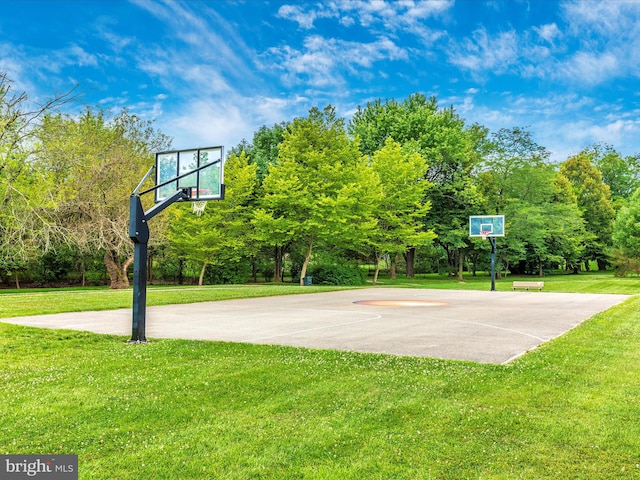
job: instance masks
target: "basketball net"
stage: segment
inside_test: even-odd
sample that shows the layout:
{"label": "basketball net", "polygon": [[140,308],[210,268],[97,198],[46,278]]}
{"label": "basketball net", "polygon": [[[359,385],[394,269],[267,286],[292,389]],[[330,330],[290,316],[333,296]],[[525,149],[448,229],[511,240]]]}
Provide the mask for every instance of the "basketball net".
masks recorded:
{"label": "basketball net", "polygon": [[200,217],[203,213],[207,204],[207,201],[194,201],[193,203],[192,201],[193,208],[192,206],[193,212],[196,216]]}
{"label": "basketball net", "polygon": [[480,231],[480,235],[482,239],[483,240],[487,240],[488,237],[491,232],[487,231]]}

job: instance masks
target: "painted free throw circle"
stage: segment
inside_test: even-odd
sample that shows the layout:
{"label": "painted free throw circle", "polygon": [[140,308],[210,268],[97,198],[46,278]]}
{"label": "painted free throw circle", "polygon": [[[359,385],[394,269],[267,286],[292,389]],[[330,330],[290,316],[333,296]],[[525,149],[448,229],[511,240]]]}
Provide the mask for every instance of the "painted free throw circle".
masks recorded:
{"label": "painted free throw circle", "polygon": [[356,301],[352,303],[363,305],[376,306],[416,307],[446,306],[450,303],[436,301],[415,299],[413,300],[368,300]]}

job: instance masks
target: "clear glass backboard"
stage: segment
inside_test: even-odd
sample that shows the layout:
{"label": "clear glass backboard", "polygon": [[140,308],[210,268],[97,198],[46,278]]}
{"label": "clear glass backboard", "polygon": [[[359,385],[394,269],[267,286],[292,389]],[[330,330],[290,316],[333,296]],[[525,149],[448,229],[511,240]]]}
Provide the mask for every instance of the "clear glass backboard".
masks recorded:
{"label": "clear glass backboard", "polygon": [[160,202],[174,193],[179,189],[186,188],[191,188],[191,196],[190,201],[200,201],[217,200],[223,197],[223,146],[205,148],[160,152],[156,154],[156,186],[160,186],[155,191],[155,203]]}

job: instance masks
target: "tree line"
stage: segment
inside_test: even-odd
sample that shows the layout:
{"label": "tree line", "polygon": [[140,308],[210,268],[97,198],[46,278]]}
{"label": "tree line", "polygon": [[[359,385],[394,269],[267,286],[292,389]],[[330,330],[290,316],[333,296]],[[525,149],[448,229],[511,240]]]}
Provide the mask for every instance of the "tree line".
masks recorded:
{"label": "tree line", "polygon": [[[149,280],[183,283],[197,277],[198,283],[303,280],[311,275],[317,283],[362,283],[364,265],[368,265],[375,284],[382,265],[393,275],[400,269],[410,277],[418,273],[439,272],[457,276],[487,268],[489,243],[469,237],[468,220],[470,215],[505,214],[507,235],[498,241],[498,265],[501,272],[541,275],[557,269],[572,273],[591,268],[615,268],[622,274],[640,271],[640,156],[622,156],[610,145],[595,144],[559,163],[551,162],[548,150],[535,142],[527,128],[516,127],[492,132],[480,125],[467,123],[452,106],[440,107],[436,98],[416,93],[403,100],[377,100],[359,108],[348,122],[331,106],[311,108],[306,116],[259,128],[251,142],[245,140],[231,149],[225,161],[226,199],[210,203],[201,217],[191,214],[188,204],[177,204],[154,219],[150,249]],[[81,115],[67,115],[57,112],[74,95],[72,91],[38,106],[23,92],[16,93],[7,75],[0,75],[0,246],[2,253],[0,272],[4,283],[109,283],[114,289],[128,286],[133,249],[128,234],[129,196],[154,160],[154,152],[170,149],[172,139],[126,109],[114,116],[88,106]]]}

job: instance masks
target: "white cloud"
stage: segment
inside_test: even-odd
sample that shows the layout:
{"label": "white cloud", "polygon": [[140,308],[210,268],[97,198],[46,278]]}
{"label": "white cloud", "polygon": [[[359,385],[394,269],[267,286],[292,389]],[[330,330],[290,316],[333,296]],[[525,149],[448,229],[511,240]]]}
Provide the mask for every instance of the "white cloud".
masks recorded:
{"label": "white cloud", "polygon": [[479,123],[495,131],[500,128],[509,128],[514,125],[527,125],[537,143],[546,147],[551,153],[551,161],[561,162],[585,148],[596,143],[605,143],[615,146],[624,156],[639,153],[630,150],[640,135],[640,122],[637,115],[625,118],[617,113],[618,106],[614,104],[599,104],[597,99],[569,93],[564,93],[542,98],[519,96],[506,99],[505,103],[497,107],[475,106],[469,111],[467,118],[478,119]]}
{"label": "white cloud", "polygon": [[634,136],[637,137],[640,133],[640,120],[628,120],[618,119],[609,123],[592,125],[586,131],[589,137],[595,139],[595,142],[601,142],[613,145],[620,145],[628,137]]}
{"label": "white cloud", "polygon": [[263,124],[268,126],[306,114],[309,108],[309,99],[297,96],[283,98],[263,97],[241,97],[237,96],[224,98],[214,96],[195,100],[187,105],[184,109],[163,112],[162,117],[158,117],[158,126],[163,131],[170,132],[174,139],[173,147],[179,149],[201,146],[222,145],[227,149],[234,147],[244,139],[251,142],[254,134]]}
{"label": "white cloud", "polygon": [[571,85],[577,88],[590,88],[617,79],[640,76],[640,2],[567,2],[562,5],[566,23],[550,23],[532,26],[527,30],[517,32],[513,30],[494,33],[486,26],[474,30],[468,38],[451,39],[448,56],[450,63],[469,73],[474,80],[485,81],[491,76],[511,75],[524,78],[537,78],[562,85]]}
{"label": "white cloud", "polygon": [[125,48],[134,44],[134,38],[120,35],[114,32],[109,30],[105,27],[98,27],[97,32],[111,47],[115,52],[122,52]]}
{"label": "white cloud", "polygon": [[344,84],[343,79],[335,71],[335,59],[326,48],[318,49],[313,47],[316,42],[312,39],[307,42],[308,49],[304,52],[296,50],[288,46],[270,49],[266,53],[263,68],[273,69],[281,72],[283,82],[289,86],[303,82],[315,87],[324,87],[332,85]]}
{"label": "white cloud", "polygon": [[455,0],[401,0],[397,1],[375,0],[333,0],[328,2],[318,3],[304,2],[292,5],[288,4],[281,6],[278,12],[279,17],[296,22],[300,28],[307,30],[314,28],[314,22],[321,18],[336,18],[338,23],[346,27],[364,27],[377,35],[403,33],[410,32],[429,44],[444,36],[444,31],[435,31],[425,26],[425,20],[442,15],[453,7]]}
{"label": "white cloud", "polygon": [[515,31],[506,31],[491,36],[483,26],[473,32],[471,38],[468,38],[457,44],[452,42],[449,58],[450,62],[470,72],[473,76],[482,77],[490,72],[495,75],[506,73],[512,67],[519,62],[519,40]]}
{"label": "white cloud", "polygon": [[501,128],[509,128],[516,124],[521,123],[521,119],[513,115],[510,110],[499,107],[493,107],[485,105],[477,105],[474,100],[469,97],[465,97],[461,109],[457,103],[456,108],[466,118],[469,124],[473,123],[477,123],[488,128],[493,131],[497,131]]}
{"label": "white cloud", "polygon": [[618,59],[613,53],[604,53],[600,54],[589,52],[580,51],[567,60],[557,72],[558,77],[568,77],[577,82],[582,82],[588,84],[598,84],[620,75]]}
{"label": "white cloud", "polygon": [[[48,51],[0,43],[0,71],[7,71],[18,89],[31,93],[65,88],[71,75],[89,85],[88,103],[102,102],[106,109],[128,105],[146,118],[157,116],[159,128],[176,137],[176,148],[220,142],[229,148],[244,138],[250,140],[260,125],[270,125],[305,114],[310,107],[330,103],[349,116],[356,102],[394,97],[400,99],[412,91],[438,92],[439,104],[452,105],[471,123],[477,122],[493,130],[531,124],[535,140],[555,152],[564,152],[597,141],[635,145],[639,136],[638,112],[622,114],[639,98],[624,97],[640,76],[640,1],[588,1],[552,2],[543,22],[521,29],[520,20],[533,11],[535,3],[520,1],[506,3],[400,0],[332,0],[308,2],[295,1],[273,6],[269,17],[253,20],[245,9],[252,2],[191,2],[187,0],[133,0],[154,27],[155,35],[144,42],[133,24],[106,16]],[[462,10],[480,12],[477,19],[461,18]],[[222,16],[236,8],[242,18]],[[607,100],[619,93],[624,100]],[[279,33],[282,28],[299,31]],[[509,22],[519,22],[517,31]],[[493,20],[482,25],[482,17]]]}
{"label": "white cloud", "polygon": [[603,103],[600,99],[569,92],[561,92],[542,97],[527,95],[505,95],[498,99],[491,96],[471,94],[440,99],[442,103],[453,104],[458,112],[470,123],[476,122],[494,131],[519,125],[524,126],[530,131],[535,142],[547,148],[551,153],[551,161],[561,162],[589,145],[601,142],[613,145],[625,155],[638,153],[626,150],[636,143],[635,139],[640,135],[640,123],[638,113],[625,115],[619,113],[619,105]]}
{"label": "white cloud", "polygon": [[393,6],[383,0],[374,0],[368,1],[356,1],[334,2],[336,10],[348,11],[355,15],[358,19],[360,24],[366,27],[381,21],[386,25],[392,24],[397,16],[397,13]]}
{"label": "white cloud", "polygon": [[47,54],[34,53],[24,47],[0,42],[0,73],[5,73],[11,82],[11,88],[14,93],[19,94],[26,93],[30,100],[41,103],[57,94],[69,92],[77,83],[68,77],[61,78],[55,74],[59,73],[65,65],[76,65],[68,59],[68,54],[54,51]]}
{"label": "white cloud", "polygon": [[563,119],[557,118],[552,120],[540,121],[535,126],[538,133],[539,142],[549,148],[553,153],[553,160],[558,161],[563,161],[587,147],[600,143],[611,145],[624,156],[633,155],[640,153],[633,147],[637,144],[636,139],[640,134],[640,121],[634,120],[615,119],[611,121],[605,121],[598,117],[586,118],[582,117],[577,119],[570,117]]}
{"label": "white cloud", "polygon": [[313,28],[313,24],[317,14],[313,11],[306,13],[302,6],[298,5],[282,5],[277,12],[278,17],[294,21],[294,22],[298,23],[299,27],[305,29],[309,29]]}
{"label": "white cloud", "polygon": [[250,60],[254,54],[246,45],[242,36],[223,18],[212,8],[207,7],[205,2],[186,2],[164,1],[151,2],[140,0],[134,2],[141,8],[146,10],[165,23],[168,31],[174,36],[181,41],[159,47],[166,52],[165,56],[158,50],[151,52],[151,61],[155,61],[155,57],[169,57],[181,64],[196,63],[205,64],[220,70],[224,67],[227,74],[237,79],[248,81],[255,78]]}
{"label": "white cloud", "polygon": [[505,98],[505,108],[519,115],[538,115],[548,117],[557,116],[559,112],[565,115],[574,115],[578,112],[588,109],[595,109],[595,99],[585,96],[580,96],[574,93],[563,93],[551,93],[547,96],[539,97],[525,95],[509,96]]}
{"label": "white cloud", "polygon": [[343,16],[339,18],[339,22],[342,26],[349,27],[353,26],[356,22],[354,18],[350,16],[346,15],[348,16]]}
{"label": "white cloud", "polygon": [[448,12],[454,5],[454,0],[434,0],[416,1],[408,0],[392,3],[397,8],[395,15],[387,17],[385,23],[385,28],[389,28],[395,32],[405,32],[413,34],[423,42],[426,47],[429,47],[439,40],[446,37],[446,28],[435,29],[427,26],[426,21],[430,19],[442,16]]}
{"label": "white cloud", "polygon": [[329,39],[316,35],[305,38],[303,46],[304,50],[300,51],[288,46],[270,49],[263,55],[262,64],[263,68],[279,70],[287,84],[291,85],[303,82],[317,88],[344,85],[344,71],[359,77],[362,69],[369,69],[377,62],[383,60],[403,60],[408,58],[408,53],[388,38],[380,38],[376,41],[371,43],[362,43],[333,39]]}
{"label": "white cloud", "polygon": [[555,22],[550,24],[546,24],[539,27],[535,26],[531,28],[546,42],[553,46],[556,40],[562,37],[562,34]]}
{"label": "white cloud", "polygon": [[395,30],[413,26],[429,18],[437,17],[452,8],[454,4],[454,0],[429,0],[415,1],[411,0],[393,1],[374,0],[372,1],[363,0],[355,1],[335,2],[336,9],[349,12],[358,18],[363,26],[369,26],[380,22],[386,27]]}
{"label": "white cloud", "polygon": [[561,10],[566,23],[567,31],[577,46],[576,54],[567,60],[568,68],[577,75],[584,73],[587,81],[594,84],[617,78],[636,77],[640,76],[640,1],[603,1],[597,2],[569,1],[563,3]]}
{"label": "white cloud", "polygon": [[640,2],[634,0],[630,1],[590,1],[572,0],[561,3],[561,11],[574,34],[588,37],[595,34],[613,38],[628,34],[638,36],[637,28],[640,17]]}
{"label": "white cloud", "polygon": [[30,51],[24,47],[8,44],[0,44],[0,71],[6,72],[16,88],[33,94],[38,91],[35,83],[42,80],[53,90],[66,83],[66,79],[62,80],[50,74],[59,74],[69,67],[97,67],[99,62],[96,55],[87,53],[84,49],[77,45],[73,45],[63,49],[38,52]]}
{"label": "white cloud", "polygon": [[[178,149],[219,145],[227,147],[236,145],[243,138],[237,138],[244,132],[248,134],[252,127],[246,123],[246,115],[235,105],[231,103],[222,103],[218,100],[204,99],[191,103],[179,111],[167,112],[157,120],[161,130],[170,132],[174,139],[172,147]],[[246,139],[251,140],[252,135]]]}
{"label": "white cloud", "polygon": [[61,61],[67,63],[76,64],[81,67],[90,66],[98,66],[98,60],[96,55],[88,53],[81,47],[77,45],[73,45],[66,49],[61,51],[59,57]]}
{"label": "white cloud", "polygon": [[35,90],[32,82],[32,78],[26,72],[25,64],[29,62],[27,55],[20,49],[8,44],[0,44],[0,73],[5,73],[7,77],[12,83],[11,87],[14,92],[34,92]]}

